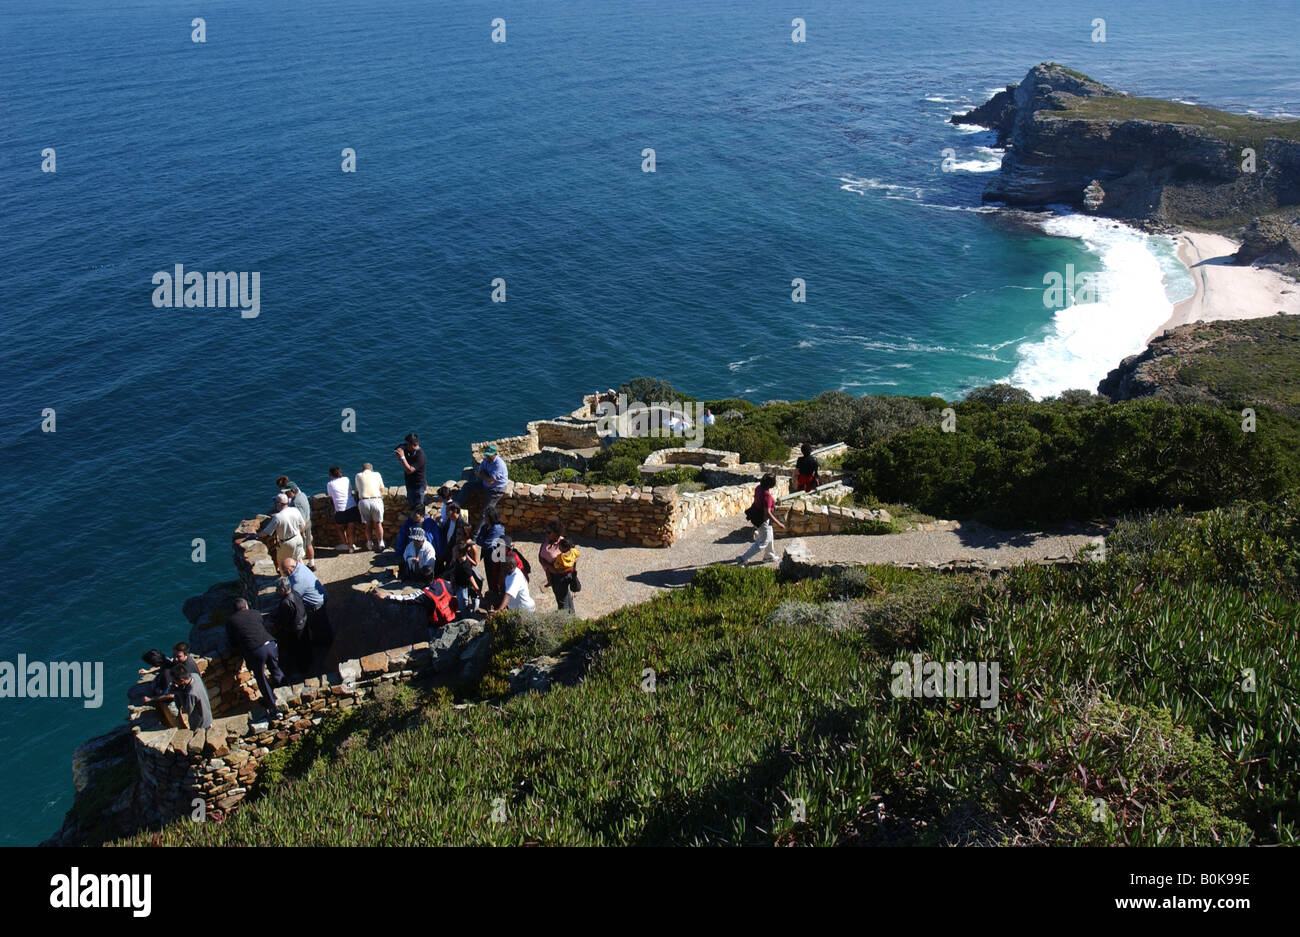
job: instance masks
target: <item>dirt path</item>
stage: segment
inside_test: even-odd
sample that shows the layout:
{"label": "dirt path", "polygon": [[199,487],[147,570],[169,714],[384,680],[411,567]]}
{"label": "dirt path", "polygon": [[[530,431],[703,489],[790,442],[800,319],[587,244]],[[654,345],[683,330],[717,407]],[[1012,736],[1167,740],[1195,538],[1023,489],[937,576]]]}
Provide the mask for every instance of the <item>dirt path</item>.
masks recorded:
{"label": "dirt path", "polygon": [[[685,586],[701,566],[734,560],[750,545],[753,528],[741,517],[724,518],[691,531],[670,548],[636,547],[609,541],[581,541],[582,558],[579,565],[584,590],[574,597],[578,613],[589,618],[598,617],[625,605],[647,600],[663,589]],[[938,564],[958,560],[975,560],[991,566],[1009,566],[1033,560],[1072,555],[1102,532],[1093,528],[1076,527],[1055,531],[998,531],[980,525],[947,522],[899,534],[879,536],[835,535],[800,538],[817,560],[881,564]],[[318,573],[327,584],[380,574],[383,566],[390,568],[397,562],[391,547],[378,557],[381,566],[375,566],[373,553],[332,556],[329,549],[318,550]],[[541,587],[546,580],[535,562],[540,541],[530,536],[515,541],[534,567],[529,586],[540,610],[554,609],[553,594]],[[777,537],[776,548],[780,554],[794,538]]]}

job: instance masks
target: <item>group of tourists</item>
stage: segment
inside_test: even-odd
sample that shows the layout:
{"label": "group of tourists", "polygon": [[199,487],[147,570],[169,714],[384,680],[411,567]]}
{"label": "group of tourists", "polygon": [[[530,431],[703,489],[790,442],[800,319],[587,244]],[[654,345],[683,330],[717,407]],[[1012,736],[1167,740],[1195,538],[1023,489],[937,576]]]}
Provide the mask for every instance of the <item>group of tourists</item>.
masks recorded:
{"label": "group of tourists", "polygon": [[[426,506],[426,456],[413,432],[394,450],[403,470],[410,513],[395,538],[399,579],[419,586],[416,592],[381,592],[387,599],[424,602],[432,624],[478,614],[490,617],[507,610],[534,611],[537,605],[530,591],[531,566],[515,546],[497,510],[508,483],[508,466],[494,445],[486,446],[473,478],[454,493],[446,486],[438,488],[436,504]],[[270,719],[280,717],[273,690],[288,679],[280,658],[291,674],[311,673],[313,645],[329,644],[332,638],[324,587],[315,574],[315,556],[309,499],[291,479],[280,475],[271,516],[257,536],[273,535],[277,578],[275,607],[265,615],[237,597],[225,625],[230,648],[239,653],[256,681]],[[168,725],[200,729],[212,725],[211,703],[187,645],[179,642],[170,658],[152,649],[143,660],[158,671],[145,698]],[[360,526],[368,550],[387,550],[383,530],[385,485],[379,473],[367,462],[350,481],[338,466],[331,466],[326,487],[341,538],[339,551],[357,553],[356,528]],[[558,609],[574,614],[573,595],[582,589],[578,573],[579,549],[566,537],[559,519],[550,520],[537,559]],[[775,514],[775,474],[763,475],[746,516],[755,527],[753,543],[737,560],[742,566],[758,553],[765,560],[777,560],[773,527],[785,527]],[[820,485],[819,464],[806,443],[795,466],[794,490],[811,492]],[[483,501],[477,526],[472,527],[464,504],[476,492]]]}

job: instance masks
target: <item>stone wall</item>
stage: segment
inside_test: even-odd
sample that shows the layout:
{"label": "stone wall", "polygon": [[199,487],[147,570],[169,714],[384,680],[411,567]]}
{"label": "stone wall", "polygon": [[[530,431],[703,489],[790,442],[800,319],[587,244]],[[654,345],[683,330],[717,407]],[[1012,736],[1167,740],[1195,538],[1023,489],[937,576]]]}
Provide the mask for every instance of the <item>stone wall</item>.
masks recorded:
{"label": "stone wall", "polygon": [[[208,730],[166,728],[150,706],[130,706],[130,725],[142,789],[156,815],[165,819],[192,813],[194,799],[202,799],[207,810],[225,810],[241,801],[258,775],[262,762],[272,752],[299,739],[320,724],[327,711],[351,708],[380,692],[385,685],[409,682],[418,678],[440,678],[453,685],[478,678],[490,652],[491,637],[480,621],[466,620],[429,632],[431,640],[370,654],[341,663],[337,671],[274,690],[283,717],[272,725],[257,711],[217,716]],[[206,685],[212,686],[212,661],[198,660]]]}
{"label": "stone wall", "polygon": [[669,546],[675,538],[673,519],[680,498],[674,487],[590,487],[579,485],[513,485],[498,507],[503,523],[510,532],[543,533],[549,520],[559,519],[567,533],[575,537],[604,539],[645,546]]}
{"label": "stone wall", "polygon": [[[671,543],[671,519],[678,496],[674,488],[588,486],[571,484],[555,485],[530,485],[511,482],[497,508],[508,530],[513,533],[543,533],[549,520],[558,517],[573,536],[607,539],[644,546],[666,546]],[[266,544],[253,540],[235,544],[241,581],[264,588],[275,574]],[[341,543],[338,526],[334,523],[332,504],[324,494],[312,497],[314,541],[323,547]],[[404,488],[390,488],[386,494],[384,528],[386,540],[395,544],[397,531],[409,513]],[[236,532],[237,536],[250,532],[259,519],[243,522]],[[472,497],[468,504],[472,516],[477,517],[479,497]],[[454,492],[462,486],[458,483],[451,486]]]}
{"label": "stone wall", "polygon": [[821,504],[806,497],[778,505],[775,514],[786,526],[785,531],[777,530],[778,536],[792,537],[848,533],[871,521],[888,523],[891,518],[887,511]]}
{"label": "stone wall", "polygon": [[554,447],[561,449],[582,449],[597,448],[601,446],[601,439],[597,432],[596,422],[575,422],[544,420],[528,424],[529,432],[536,437],[538,448]]}
{"label": "stone wall", "polygon": [[721,466],[736,466],[740,464],[739,454],[735,452],[694,447],[675,447],[655,450],[649,454],[643,462],[643,466],[678,465],[702,466],[710,464]]}
{"label": "stone wall", "polygon": [[539,451],[538,437],[535,433],[531,432],[523,435],[473,443],[470,448],[474,463],[481,461],[485,450],[488,445],[496,445],[499,455],[508,461],[512,459],[533,454]]}

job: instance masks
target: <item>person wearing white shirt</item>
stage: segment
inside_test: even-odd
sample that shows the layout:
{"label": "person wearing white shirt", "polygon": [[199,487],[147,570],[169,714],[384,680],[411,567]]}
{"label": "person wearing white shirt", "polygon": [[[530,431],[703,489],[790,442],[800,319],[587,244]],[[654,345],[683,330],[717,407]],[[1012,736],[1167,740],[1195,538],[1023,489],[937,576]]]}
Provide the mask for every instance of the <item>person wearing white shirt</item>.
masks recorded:
{"label": "person wearing white shirt", "polygon": [[325,488],[334,508],[334,522],[338,526],[342,540],[339,552],[356,552],[357,548],[354,541],[354,525],[360,522],[360,512],[353,494],[351,482],[343,476],[340,466],[332,466],[329,470],[330,478]]}
{"label": "person wearing white shirt", "polygon": [[504,592],[495,611],[509,610],[534,611],[536,607],[529,590],[527,578],[516,565],[506,577],[504,585]]}
{"label": "person wearing white shirt", "polygon": [[418,570],[425,569],[432,571],[436,563],[436,553],[433,546],[428,540],[426,532],[423,527],[417,526],[411,529],[409,534],[410,540],[405,550],[402,560],[402,569],[403,577],[418,574]]}

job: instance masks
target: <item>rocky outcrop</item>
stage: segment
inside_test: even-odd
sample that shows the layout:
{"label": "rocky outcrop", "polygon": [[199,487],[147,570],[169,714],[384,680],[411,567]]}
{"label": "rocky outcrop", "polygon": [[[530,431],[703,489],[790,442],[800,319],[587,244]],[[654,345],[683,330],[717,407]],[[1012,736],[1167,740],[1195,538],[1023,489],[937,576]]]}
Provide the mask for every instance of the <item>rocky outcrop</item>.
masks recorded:
{"label": "rocky outcrop", "polygon": [[998,92],[988,101],[967,113],[953,115],[951,119],[952,124],[986,127],[998,131],[998,146],[1005,146],[1013,128],[1016,113],[1015,96],[1017,85],[1013,84]]}
{"label": "rocky outcrop", "polygon": [[1266,217],[1257,219],[1243,232],[1241,245],[1234,258],[1237,264],[1262,264],[1293,268],[1300,264],[1300,214],[1289,217]]}
{"label": "rocky outcrop", "polygon": [[1300,316],[1271,316],[1247,320],[1199,322],[1172,329],[1153,339],[1142,353],[1127,358],[1100,383],[1097,392],[1114,402],[1141,397],[1156,397],[1178,403],[1204,403],[1217,406],[1267,407],[1300,420],[1300,371],[1295,366],[1300,357]]}
{"label": "rocky outcrop", "polygon": [[[1187,105],[1128,96],[1062,66],[1050,63],[1033,66],[1023,80],[967,114],[952,117],[954,123],[987,125],[997,131],[999,144],[1008,148],[1000,172],[990,179],[983,200],[1036,210],[1059,204],[1082,210],[1091,183],[1105,191],[1102,203],[1094,207],[1103,215],[1133,221],[1222,227],[1243,225],[1256,216],[1300,203],[1300,139],[1295,122],[1272,121]],[[1246,149],[1254,152],[1252,172],[1244,168]]]}

